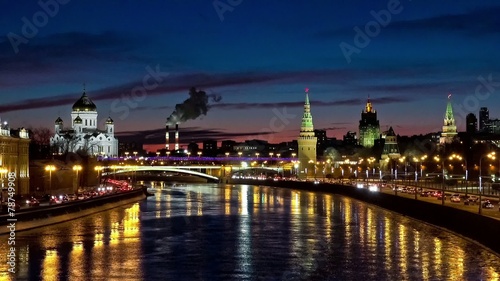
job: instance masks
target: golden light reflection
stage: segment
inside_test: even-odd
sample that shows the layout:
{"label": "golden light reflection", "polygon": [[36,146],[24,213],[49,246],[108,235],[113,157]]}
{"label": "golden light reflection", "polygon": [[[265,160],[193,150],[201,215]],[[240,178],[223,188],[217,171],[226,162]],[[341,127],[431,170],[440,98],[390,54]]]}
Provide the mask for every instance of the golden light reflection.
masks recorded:
{"label": "golden light reflection", "polygon": [[203,214],[203,196],[201,192],[202,191],[198,192],[197,200],[198,206],[197,214],[198,216],[202,216]]}
{"label": "golden light reflection", "polygon": [[241,206],[240,210],[240,214],[245,216],[248,215],[248,187],[247,185],[243,185],[241,188],[241,197],[238,198],[242,201],[240,201],[240,206]]}
{"label": "golden light reflection", "polygon": [[45,256],[43,262],[41,273],[42,280],[58,280],[59,268],[59,259],[58,252],[55,250],[46,250]]}
{"label": "golden light reflection", "polygon": [[[123,226],[124,232],[123,234],[125,238],[130,238],[139,239],[139,235],[140,229],[139,230],[140,222],[139,214],[140,210],[139,203],[136,203],[131,207],[125,210],[126,211],[126,215],[123,221]],[[129,239],[126,239],[125,242],[129,242]]]}
{"label": "golden light reflection", "polygon": [[393,258],[392,247],[393,243],[392,238],[392,221],[389,217],[385,217],[384,220],[384,230],[383,237],[384,235],[385,256],[385,269],[389,272],[393,263]]}
{"label": "golden light reflection", "polygon": [[448,265],[450,268],[450,273],[448,277],[454,280],[458,280],[463,279],[464,271],[464,266],[465,254],[463,249],[458,247],[453,251],[453,253],[452,257],[453,261],[454,262],[449,262]]}
{"label": "golden light reflection", "polygon": [[300,214],[300,200],[301,192],[297,191],[292,191],[291,198],[292,202],[291,207],[291,213],[292,215],[296,215]]}
{"label": "golden light reflection", "polygon": [[231,213],[230,203],[231,195],[231,191],[229,187],[227,185],[226,188],[224,190],[224,199],[225,199],[224,203],[225,211],[225,215],[230,215]]}
{"label": "golden light reflection", "polygon": [[407,228],[404,224],[399,224],[398,231],[399,231],[400,259],[400,272],[403,280],[407,280],[409,279],[408,272],[408,262],[410,258],[408,254],[408,247],[407,232]]}
{"label": "golden light reflection", "polygon": [[69,268],[71,268],[72,272],[70,276],[70,280],[81,280],[81,279],[84,275],[86,271],[86,266],[84,260],[84,252],[83,243],[81,242],[74,242],[73,245],[72,250],[69,256]]}
{"label": "golden light reflection", "polygon": [[172,202],[171,194],[167,194],[166,197],[166,218],[170,218],[171,216],[171,200]]}
{"label": "golden light reflection", "polygon": [[433,259],[434,263],[434,270],[438,278],[439,279],[441,279],[443,277],[441,273],[442,263],[443,263],[442,258],[442,243],[440,239],[436,237],[436,238],[433,239],[434,245],[434,255]]}
{"label": "golden light reflection", "polygon": [[324,207],[323,207],[325,214],[326,217],[325,222],[325,233],[327,242],[330,243],[332,239],[332,208],[333,210],[332,196],[330,195],[325,195],[324,198]]}
{"label": "golden light reflection", "polygon": [[314,193],[309,193],[307,205],[307,214],[311,216],[314,215],[315,208],[316,196]]}

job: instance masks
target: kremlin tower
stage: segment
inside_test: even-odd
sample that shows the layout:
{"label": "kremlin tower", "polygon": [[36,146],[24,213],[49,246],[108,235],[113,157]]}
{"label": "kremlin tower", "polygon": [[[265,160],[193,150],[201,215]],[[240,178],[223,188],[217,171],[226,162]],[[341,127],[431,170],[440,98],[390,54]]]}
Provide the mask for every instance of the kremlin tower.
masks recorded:
{"label": "kremlin tower", "polygon": [[305,91],[306,94],[304,108],[304,113],[302,119],[301,128],[298,140],[298,158],[300,166],[299,167],[300,171],[299,176],[301,178],[310,178],[315,176],[315,167],[317,158],[316,152],[317,142],[317,138],[315,137],[312,116],[310,109],[310,104],[308,94],[308,88]]}
{"label": "kremlin tower", "polygon": [[444,124],[440,140],[440,144],[445,144],[452,143],[457,135],[457,129],[454,117],[453,112],[451,101],[451,94],[449,94],[448,97],[448,101],[445,115],[444,120]]}

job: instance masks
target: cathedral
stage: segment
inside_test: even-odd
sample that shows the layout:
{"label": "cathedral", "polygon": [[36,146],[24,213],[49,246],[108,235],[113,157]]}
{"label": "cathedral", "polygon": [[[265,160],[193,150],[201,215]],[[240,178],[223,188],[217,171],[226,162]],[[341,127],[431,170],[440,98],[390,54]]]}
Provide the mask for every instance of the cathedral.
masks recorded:
{"label": "cathedral", "polygon": [[94,156],[118,156],[118,141],[114,136],[114,121],[109,117],[107,118],[103,130],[98,129],[98,115],[96,106],[84,91],[81,97],[73,104],[71,115],[71,128],[64,128],[63,121],[59,116],[55,122],[55,134],[50,140],[51,147],[54,149],[54,153],[62,154],[70,152],[76,153],[76,152]]}

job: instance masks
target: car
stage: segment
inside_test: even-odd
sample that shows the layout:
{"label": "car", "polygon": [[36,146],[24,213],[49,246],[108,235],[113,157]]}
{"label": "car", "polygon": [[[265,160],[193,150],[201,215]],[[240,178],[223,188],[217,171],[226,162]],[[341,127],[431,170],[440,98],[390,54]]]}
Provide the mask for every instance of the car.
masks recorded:
{"label": "car", "polygon": [[51,198],[49,202],[49,205],[55,204],[59,204],[63,203],[62,196],[51,196]]}
{"label": "car", "polygon": [[429,197],[431,194],[431,192],[429,191],[422,191],[420,194],[421,197]]}
{"label": "car", "polygon": [[458,194],[454,194],[450,197],[450,201],[455,203],[459,203],[461,202],[460,195]]}
{"label": "car", "polygon": [[40,202],[34,197],[32,197],[27,200],[26,199],[26,204],[30,207],[40,206]]}
{"label": "car", "polygon": [[446,194],[442,195],[444,194],[440,192],[438,192],[436,197],[438,200],[442,200],[443,198],[442,199],[443,195],[445,200],[446,198]]}
{"label": "car", "polygon": [[493,209],[494,207],[494,205],[488,200],[484,200],[482,203],[482,208],[489,209]]}
{"label": "car", "polygon": [[474,205],[478,203],[478,197],[473,195],[469,196],[464,200],[464,205]]}

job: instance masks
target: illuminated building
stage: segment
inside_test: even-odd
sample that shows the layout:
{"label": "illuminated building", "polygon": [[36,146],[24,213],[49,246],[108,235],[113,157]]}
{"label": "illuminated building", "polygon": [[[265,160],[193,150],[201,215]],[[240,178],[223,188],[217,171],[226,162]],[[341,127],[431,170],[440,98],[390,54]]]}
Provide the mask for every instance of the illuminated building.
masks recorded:
{"label": "illuminated building", "polygon": [[298,155],[300,174],[299,172],[299,177],[304,178],[311,177],[315,177],[315,168],[317,156],[316,152],[317,144],[317,139],[315,136],[313,123],[312,116],[310,109],[310,104],[308,94],[308,89],[306,89],[306,95],[304,107],[304,112],[301,125],[301,129],[298,140]]}
{"label": "illuminated building", "polygon": [[379,121],[377,118],[377,112],[373,108],[369,98],[368,97],[367,103],[364,110],[361,114],[361,119],[359,123],[359,144],[365,147],[369,148],[374,146],[375,140],[378,140],[380,137],[380,128]]}
{"label": "illuminated building", "polygon": [[109,116],[105,122],[104,130],[99,130],[97,126],[97,122],[98,115],[96,106],[84,91],[80,99],[76,101],[72,108],[71,119],[71,128],[63,128],[63,120],[59,117],[55,122],[55,135],[50,139],[51,147],[53,147],[55,153],[63,154],[69,152],[81,152],[90,155],[113,156],[118,156],[118,141],[114,136],[114,122]]}
{"label": "illuminated building", "polygon": [[440,140],[440,143],[443,144],[452,143],[456,137],[457,135],[457,129],[454,118],[452,105],[451,102],[451,94],[449,94],[448,97],[448,101],[445,115],[444,120],[444,124]]}
{"label": "illuminated building", "polygon": [[390,127],[388,131],[383,133],[383,137],[385,140],[383,151],[381,157],[381,166],[383,170],[387,169],[390,161],[392,160],[396,160],[401,157],[397,141],[397,137],[392,127]]}
{"label": "illuminated building", "polygon": [[9,183],[12,182],[16,194],[29,194],[29,145],[30,141],[27,130],[23,128],[12,132],[7,122],[1,123],[0,121],[0,176],[2,188],[2,201],[6,201]]}

